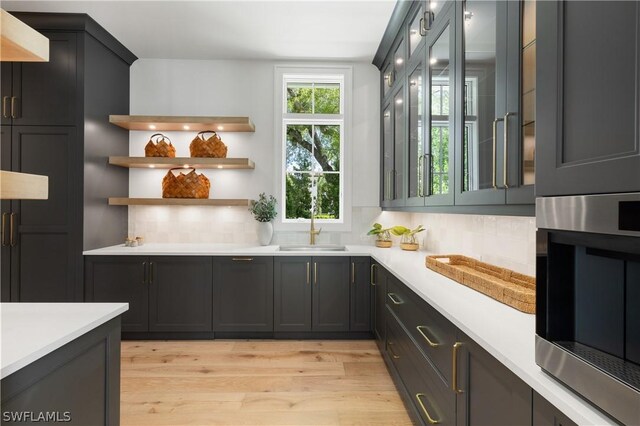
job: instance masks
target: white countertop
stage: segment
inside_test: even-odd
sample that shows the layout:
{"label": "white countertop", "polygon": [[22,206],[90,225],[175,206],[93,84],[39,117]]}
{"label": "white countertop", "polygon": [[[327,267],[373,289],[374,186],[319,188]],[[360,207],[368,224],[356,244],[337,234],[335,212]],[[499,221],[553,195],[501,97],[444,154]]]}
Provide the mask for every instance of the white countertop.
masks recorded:
{"label": "white countertop", "polygon": [[112,319],[128,310],[128,303],[0,303],[0,379],[4,378]]}
{"label": "white countertop", "polygon": [[347,252],[280,252],[277,246],[249,246],[222,244],[146,244],[140,247],[130,248],[121,245],[88,251],[84,255],[239,255],[252,256],[341,255],[345,256],[370,255],[453,323],[541,395],[579,425],[603,425],[614,424],[611,420],[560,383],[542,371],[535,361],[535,316],[518,311],[426,268],[425,261],[426,251],[411,252],[403,251],[398,248],[382,249],[371,246],[347,246]]}

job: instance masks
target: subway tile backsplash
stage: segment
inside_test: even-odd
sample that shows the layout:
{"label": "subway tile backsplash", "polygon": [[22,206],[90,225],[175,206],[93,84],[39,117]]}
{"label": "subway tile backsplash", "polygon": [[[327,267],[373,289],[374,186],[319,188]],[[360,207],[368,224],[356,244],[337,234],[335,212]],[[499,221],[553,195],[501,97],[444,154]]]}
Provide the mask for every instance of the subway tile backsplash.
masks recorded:
{"label": "subway tile backsplash", "polygon": [[[366,235],[372,223],[379,222],[384,226],[403,225],[413,228],[421,223],[427,230],[419,234],[421,249],[443,254],[461,254],[530,275],[535,275],[535,218],[524,217],[444,214],[422,213],[382,212],[376,207],[353,207],[351,232],[332,232],[325,229],[317,238],[317,244],[373,244],[373,238]],[[216,243],[257,244],[257,223],[245,207],[209,208],[186,206],[167,207],[163,206],[129,206],[129,235],[134,236],[143,236],[147,242],[172,243],[202,242]],[[279,231],[274,234],[272,244],[303,244],[308,242],[308,234],[297,231]]]}

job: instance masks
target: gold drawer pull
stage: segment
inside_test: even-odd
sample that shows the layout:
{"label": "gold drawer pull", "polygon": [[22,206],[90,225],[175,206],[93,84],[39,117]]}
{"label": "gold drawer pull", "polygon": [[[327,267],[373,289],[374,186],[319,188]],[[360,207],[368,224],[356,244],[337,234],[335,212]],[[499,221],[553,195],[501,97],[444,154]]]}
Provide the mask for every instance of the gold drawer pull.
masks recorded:
{"label": "gold drawer pull", "polygon": [[436,420],[432,418],[421,399],[421,397],[427,397],[427,395],[423,393],[416,393],[415,397],[419,404],[422,410],[426,417],[429,424],[438,424],[441,422],[438,420]]}
{"label": "gold drawer pull", "polygon": [[376,264],[371,264],[370,269],[370,282],[372,286],[375,286],[376,284],[374,280],[374,272]]}
{"label": "gold drawer pull", "polygon": [[392,301],[394,305],[399,305],[403,304],[403,301],[399,299],[397,295],[394,293],[387,293],[388,298]]}
{"label": "gold drawer pull", "polygon": [[427,336],[423,330],[423,329],[428,331],[429,333],[434,334],[432,333],[431,333],[427,326],[420,325],[416,327],[417,330],[427,342],[428,343],[430,347],[434,347],[434,348],[439,346],[442,344],[433,341]]}
{"label": "gold drawer pull", "polygon": [[395,354],[392,348],[393,344],[394,346],[393,342],[388,341],[387,344],[387,349],[391,355],[393,359],[399,359],[400,357],[400,356]]}

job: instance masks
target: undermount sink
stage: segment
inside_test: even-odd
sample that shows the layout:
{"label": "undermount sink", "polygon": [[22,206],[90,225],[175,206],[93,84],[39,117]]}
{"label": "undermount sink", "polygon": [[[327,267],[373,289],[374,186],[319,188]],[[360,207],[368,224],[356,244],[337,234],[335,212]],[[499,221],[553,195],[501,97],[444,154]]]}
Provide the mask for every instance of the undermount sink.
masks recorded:
{"label": "undermount sink", "polygon": [[279,251],[315,251],[313,252],[322,251],[347,251],[346,246],[336,245],[324,245],[320,244],[318,245],[283,245],[279,246]]}

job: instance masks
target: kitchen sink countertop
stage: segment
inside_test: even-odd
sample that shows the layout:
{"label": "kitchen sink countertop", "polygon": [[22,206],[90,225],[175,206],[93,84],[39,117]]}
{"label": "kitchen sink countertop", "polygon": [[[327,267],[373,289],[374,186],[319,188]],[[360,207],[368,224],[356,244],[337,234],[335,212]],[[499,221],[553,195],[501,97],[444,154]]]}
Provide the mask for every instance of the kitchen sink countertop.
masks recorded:
{"label": "kitchen sink countertop", "polygon": [[210,255],[267,256],[370,256],[388,270],[497,359],[537,392],[575,422],[581,425],[601,425],[614,424],[611,420],[577,395],[541,370],[535,362],[535,315],[525,314],[458,283],[427,268],[425,264],[425,256],[435,254],[427,251],[407,252],[397,248],[385,249],[362,245],[346,245],[346,251],[313,252],[309,251],[279,251],[277,245],[267,246],[220,244],[163,244],[149,243],[140,247],[130,248],[122,245],[87,251],[85,255]]}
{"label": "kitchen sink countertop", "polygon": [[0,379],[4,378],[112,319],[128,310],[128,303],[1,303],[0,308]]}

